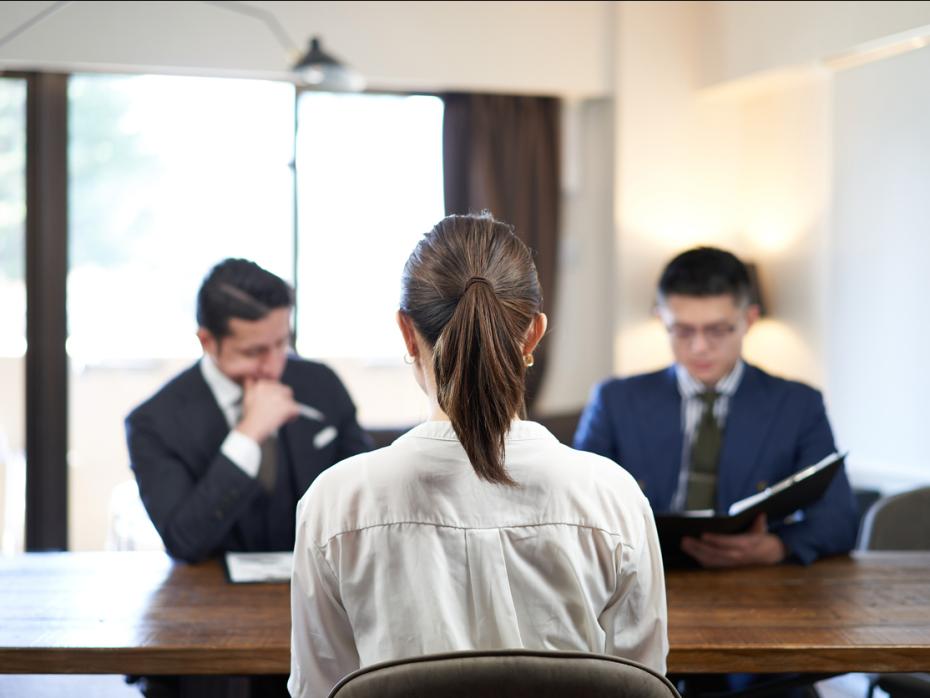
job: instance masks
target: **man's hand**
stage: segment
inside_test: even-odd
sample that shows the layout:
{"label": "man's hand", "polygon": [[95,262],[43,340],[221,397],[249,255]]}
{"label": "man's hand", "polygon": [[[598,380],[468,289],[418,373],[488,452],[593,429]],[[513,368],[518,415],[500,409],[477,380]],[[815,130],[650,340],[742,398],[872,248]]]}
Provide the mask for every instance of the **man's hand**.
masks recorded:
{"label": "man's hand", "polygon": [[683,537],[680,549],[694,558],[704,567],[732,567],[765,564],[776,564],[785,559],[787,552],[784,545],[778,536],[768,533],[765,514],[760,514],[746,533],[732,535],[704,533],[700,539]]}
{"label": "man's hand", "polygon": [[299,405],[294,401],[292,389],[288,386],[275,381],[246,379],[243,388],[242,416],[236,428],[240,432],[261,444],[284,424],[299,416]]}

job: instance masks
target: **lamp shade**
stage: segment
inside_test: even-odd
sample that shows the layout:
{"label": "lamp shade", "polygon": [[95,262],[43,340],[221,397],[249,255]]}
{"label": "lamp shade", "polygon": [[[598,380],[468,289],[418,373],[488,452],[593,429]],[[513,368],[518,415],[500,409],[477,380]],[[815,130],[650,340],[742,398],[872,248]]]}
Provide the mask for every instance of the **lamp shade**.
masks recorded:
{"label": "lamp shade", "polygon": [[292,69],[308,87],[318,90],[352,92],[361,91],[365,86],[365,82],[362,76],[322,49],[321,43],[318,37],[313,37],[310,41],[308,50],[298,61]]}

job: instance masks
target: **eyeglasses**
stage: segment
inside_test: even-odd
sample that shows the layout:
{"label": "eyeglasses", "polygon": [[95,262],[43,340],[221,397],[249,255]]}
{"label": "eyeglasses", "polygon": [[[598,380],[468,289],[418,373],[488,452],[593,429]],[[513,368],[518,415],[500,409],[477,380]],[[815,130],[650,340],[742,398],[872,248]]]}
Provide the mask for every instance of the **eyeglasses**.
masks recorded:
{"label": "eyeglasses", "polygon": [[674,341],[684,344],[690,343],[698,334],[702,334],[707,344],[711,346],[717,345],[732,335],[737,330],[737,325],[728,323],[717,323],[700,327],[675,323],[671,325],[667,326],[667,330]]}

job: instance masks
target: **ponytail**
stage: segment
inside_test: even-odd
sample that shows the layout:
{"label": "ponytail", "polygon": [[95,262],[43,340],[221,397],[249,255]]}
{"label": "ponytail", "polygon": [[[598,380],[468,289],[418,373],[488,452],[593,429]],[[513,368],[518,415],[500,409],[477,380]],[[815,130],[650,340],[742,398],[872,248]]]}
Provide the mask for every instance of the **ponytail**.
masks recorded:
{"label": "ponytail", "polygon": [[515,341],[499,300],[487,279],[475,275],[469,280],[452,316],[432,349],[439,405],[447,415],[478,476],[489,482],[511,485],[515,484],[504,468],[504,442],[514,415],[524,413],[524,380],[525,368],[519,343]]}
{"label": "ponytail", "polygon": [[401,311],[411,318],[418,331],[431,347],[439,407],[446,413],[478,477],[490,483],[515,485],[504,466],[505,439],[513,419],[525,415],[524,396],[526,367],[522,353],[526,334],[542,305],[536,270],[528,248],[514,235],[512,227],[486,214],[447,217],[422,239],[406,263],[402,280]]}

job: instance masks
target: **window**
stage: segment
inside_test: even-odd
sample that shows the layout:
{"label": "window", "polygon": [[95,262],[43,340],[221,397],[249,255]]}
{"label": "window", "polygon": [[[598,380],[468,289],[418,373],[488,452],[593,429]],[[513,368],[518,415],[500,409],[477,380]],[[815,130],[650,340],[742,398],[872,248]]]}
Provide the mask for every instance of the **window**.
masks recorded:
{"label": "window", "polygon": [[69,195],[70,268],[68,282],[69,356],[83,364],[156,358],[191,358],[200,354],[194,335],[195,292],[209,267],[226,256],[246,256],[287,279],[292,276],[292,209],[293,89],[287,84],[251,81],[153,76],[130,77],[76,76],[70,80]]}
{"label": "window", "polygon": [[442,100],[433,96],[351,95],[306,92],[300,95],[297,153],[299,218],[297,326],[299,351],[303,356],[320,358],[340,372],[359,408],[360,419],[366,424],[412,424],[425,416],[423,398],[403,362],[404,348],[395,320],[403,266],[417,242],[444,214],[442,167]]}
{"label": "window", "polygon": [[[435,97],[309,93],[299,96],[299,138],[294,144],[295,92],[293,85],[261,81],[154,76],[75,75],[68,84],[68,309],[69,406],[68,465],[69,547],[77,551],[103,548],[113,521],[134,513],[115,511],[132,485],[122,423],[128,412],[201,355],[195,335],[195,295],[204,275],[217,261],[230,256],[249,258],[297,285],[296,320],[300,354],[325,361],[341,374],[358,406],[360,422],[368,426],[411,424],[424,417],[426,404],[402,359],[404,348],[394,321],[402,268],[415,244],[442,216],[442,101]],[[24,291],[21,262],[18,270],[4,268],[0,274],[8,330],[0,343],[17,354],[22,377]],[[22,244],[22,207],[4,180],[0,194],[0,245]],[[0,95],[0,138],[7,138],[10,96]],[[0,411],[0,427],[21,439],[22,428]],[[20,230],[11,237],[8,212],[20,209]],[[4,177],[12,160],[0,160]],[[295,203],[300,224],[295,237]]]}
{"label": "window", "polygon": [[25,183],[25,119],[26,85],[23,79],[0,78],[0,329],[0,382],[3,398],[0,402],[0,553],[10,553],[23,550],[25,488],[24,427],[25,399],[24,385],[26,340],[25,329]]}
{"label": "window", "polygon": [[201,354],[195,335],[195,297],[202,278],[213,264],[229,255],[247,257],[289,280],[293,270],[293,86],[261,81],[150,76],[77,76],[69,82],[69,253],[68,298],[70,379],[69,442],[69,545],[72,550],[101,549],[106,536],[110,492],[121,482],[131,479],[122,423],[128,411]]}

